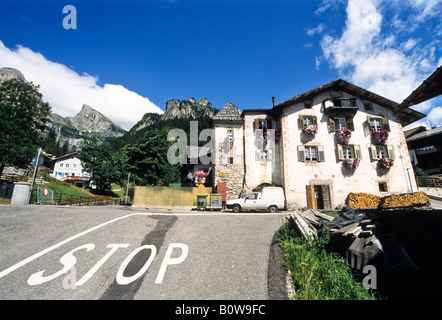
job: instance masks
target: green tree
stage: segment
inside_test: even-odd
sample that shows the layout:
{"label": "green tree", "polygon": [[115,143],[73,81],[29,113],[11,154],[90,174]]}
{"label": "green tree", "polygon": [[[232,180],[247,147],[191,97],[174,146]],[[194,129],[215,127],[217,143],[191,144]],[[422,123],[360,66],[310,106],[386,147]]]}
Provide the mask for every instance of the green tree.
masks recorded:
{"label": "green tree", "polygon": [[125,146],[124,151],[127,155],[128,171],[135,175],[134,179],[137,184],[146,185],[150,185],[167,186],[169,183],[180,182],[180,176],[181,164],[176,164],[174,165],[169,163],[167,157],[167,151],[172,144],[173,143],[167,140],[167,135],[170,129],[166,127],[159,129],[156,128],[146,131],[143,142],[139,144]]}
{"label": "green tree", "polygon": [[127,173],[125,156],[121,154],[117,153],[112,154],[109,143],[85,142],[81,149],[81,160],[84,171],[90,173],[93,182],[99,191],[105,191],[110,189],[112,183],[119,183],[124,180]]}
{"label": "green tree", "polygon": [[34,155],[36,155],[38,147],[40,146],[43,138],[40,133],[44,130],[49,119],[51,109],[48,103],[42,101],[42,96],[38,91],[39,87],[30,82],[23,83],[16,79],[12,79],[3,82],[0,86],[0,176],[4,167],[10,165],[22,167],[29,163]]}

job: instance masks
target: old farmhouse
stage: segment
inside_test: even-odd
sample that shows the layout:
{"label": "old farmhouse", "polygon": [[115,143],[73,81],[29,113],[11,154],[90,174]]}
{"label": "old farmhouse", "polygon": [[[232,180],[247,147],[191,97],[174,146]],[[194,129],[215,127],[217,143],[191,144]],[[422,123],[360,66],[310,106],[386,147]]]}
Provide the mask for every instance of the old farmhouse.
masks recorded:
{"label": "old farmhouse", "polygon": [[296,96],[269,109],[249,109],[242,112],[230,102],[212,118],[212,126],[215,132],[214,169],[214,186],[229,199],[236,198],[264,184],[283,186],[288,208],[303,207],[322,209],[333,209],[345,203],[346,198],[350,192],[364,192],[381,195],[389,193],[403,193],[412,191],[417,189],[411,161],[402,127],[426,116],[425,115],[364,89],[343,80],[339,79]]}

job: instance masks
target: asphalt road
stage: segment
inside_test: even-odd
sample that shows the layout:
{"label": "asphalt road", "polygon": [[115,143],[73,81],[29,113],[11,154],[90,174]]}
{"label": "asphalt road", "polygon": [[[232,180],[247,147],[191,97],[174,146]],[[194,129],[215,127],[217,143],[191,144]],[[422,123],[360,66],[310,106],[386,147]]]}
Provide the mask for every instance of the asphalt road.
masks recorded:
{"label": "asphalt road", "polygon": [[276,232],[285,220],[285,214],[206,212],[158,212],[118,207],[66,207],[44,206],[16,206],[0,205],[0,299],[85,299],[100,300],[126,299],[209,300],[250,299],[257,300],[269,298],[270,293],[268,272],[269,268],[273,271],[279,261],[270,261],[272,240]]}

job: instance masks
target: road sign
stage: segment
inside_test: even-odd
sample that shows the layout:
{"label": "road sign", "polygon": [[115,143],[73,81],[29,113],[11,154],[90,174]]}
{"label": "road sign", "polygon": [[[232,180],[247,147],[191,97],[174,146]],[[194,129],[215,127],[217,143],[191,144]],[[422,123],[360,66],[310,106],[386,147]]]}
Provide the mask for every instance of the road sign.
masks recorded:
{"label": "road sign", "polygon": [[37,199],[36,203],[41,203],[39,204],[46,203],[53,203],[53,190],[45,186],[44,188],[38,187],[37,190]]}
{"label": "road sign", "polygon": [[[33,158],[31,162],[32,165],[35,166],[37,161],[37,156]],[[38,164],[38,166],[42,165],[44,162],[43,157],[40,157]]]}

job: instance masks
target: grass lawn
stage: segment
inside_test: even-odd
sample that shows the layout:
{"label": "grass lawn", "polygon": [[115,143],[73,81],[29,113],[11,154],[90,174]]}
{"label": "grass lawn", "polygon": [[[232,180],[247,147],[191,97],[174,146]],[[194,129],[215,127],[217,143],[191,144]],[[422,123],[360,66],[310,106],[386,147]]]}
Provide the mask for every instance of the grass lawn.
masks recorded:
{"label": "grass lawn", "polygon": [[94,197],[96,196],[92,194],[85,190],[68,185],[50,184],[35,184],[34,189],[32,196],[32,203],[36,202],[37,189],[39,186],[42,190],[45,187],[47,187],[52,190],[53,190],[54,193],[53,200],[57,202],[60,197],[60,194],[62,194],[62,198],[65,199],[71,198],[72,195],[74,197],[72,198],[77,198],[84,197],[82,198],[90,197]]}

